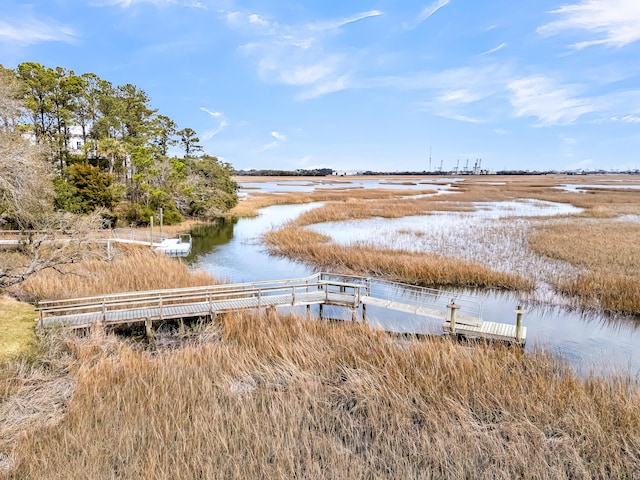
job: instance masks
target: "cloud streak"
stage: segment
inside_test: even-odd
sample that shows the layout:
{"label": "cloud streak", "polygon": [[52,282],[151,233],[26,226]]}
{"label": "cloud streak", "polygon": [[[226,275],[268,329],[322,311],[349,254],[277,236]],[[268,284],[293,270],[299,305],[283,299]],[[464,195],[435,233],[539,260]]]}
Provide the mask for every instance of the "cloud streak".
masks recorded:
{"label": "cloud streak", "polygon": [[27,46],[45,42],[55,42],[74,43],[77,37],[75,31],[69,27],[46,21],[36,19],[32,17],[17,19],[13,19],[9,21],[0,20],[0,41],[4,40],[11,43]]}
{"label": "cloud streak", "polygon": [[262,146],[263,147],[259,150],[262,152],[269,150],[276,147],[283,141],[287,138],[286,135],[276,131],[271,131],[271,135],[275,140]]}
{"label": "cloud streak", "polygon": [[282,84],[300,88],[296,98],[302,101],[315,98],[350,87],[350,73],[357,68],[358,49],[351,48],[346,45],[337,47],[330,40],[339,35],[351,24],[382,15],[380,10],[369,10],[344,17],[301,24],[288,24],[268,19],[257,13],[249,13],[238,11],[226,12],[224,18],[231,28],[244,32],[253,38],[238,49],[241,54],[255,59],[259,77],[265,82]]}
{"label": "cloud streak", "polygon": [[403,25],[406,30],[414,29],[416,28],[427,20],[432,16],[439,10],[450,3],[450,0],[437,0],[423,8],[416,18],[411,22],[407,22]]}
{"label": "cloud streak", "polygon": [[507,44],[508,43],[504,42],[492,49],[490,49],[480,54],[482,56],[489,55],[497,52],[501,50],[507,46]]}
{"label": "cloud streak", "polygon": [[560,18],[537,28],[539,34],[547,36],[560,34],[565,32],[580,31],[596,35],[599,38],[573,43],[572,47],[578,50],[597,45],[601,45],[620,48],[640,40],[640,2],[636,0],[584,0],[579,3],[563,6],[550,12]]}
{"label": "cloud streak", "polygon": [[543,76],[534,76],[515,80],[508,84],[508,88],[511,92],[510,101],[515,110],[515,116],[520,117],[527,117],[532,116],[538,119],[537,126],[566,125],[574,123],[581,116],[598,110],[595,104],[589,98],[580,98],[574,91],[576,87],[555,85],[550,79]]}
{"label": "cloud streak", "polygon": [[216,111],[211,110],[205,107],[200,107],[200,110],[206,113],[212,117],[219,120],[218,124],[216,128],[205,131],[202,135],[202,140],[205,141],[209,140],[221,132],[225,128],[228,126],[228,122],[222,117],[224,117],[223,113]]}

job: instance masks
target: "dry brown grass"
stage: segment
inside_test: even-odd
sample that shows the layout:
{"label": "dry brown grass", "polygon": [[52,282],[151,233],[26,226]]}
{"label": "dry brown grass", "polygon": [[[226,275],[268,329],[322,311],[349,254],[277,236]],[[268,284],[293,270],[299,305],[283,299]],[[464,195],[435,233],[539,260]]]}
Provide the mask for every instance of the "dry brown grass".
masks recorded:
{"label": "dry brown grass", "polygon": [[601,220],[597,222],[570,222],[540,227],[530,241],[531,248],[539,254],[566,261],[585,270],[575,278],[555,278],[556,289],[576,297],[582,305],[594,308],[631,313],[640,312],[640,229],[640,224],[627,222]]}
{"label": "dry brown grass", "polygon": [[[621,235],[621,231],[607,232],[608,227],[600,227],[600,232],[582,231],[564,235],[561,227],[555,227],[555,233],[550,239],[566,251],[567,256],[540,246],[539,235],[530,244],[526,238],[520,239],[517,265],[507,269],[495,266],[497,258],[478,255],[483,262],[484,273],[479,274],[478,263],[457,260],[457,266],[450,263],[456,259],[428,255],[430,267],[424,280],[415,281],[414,253],[362,245],[343,247],[324,241],[319,243],[317,237],[298,230],[271,234],[267,237],[273,252],[326,268],[340,268],[360,273],[384,275],[398,280],[426,284],[432,282],[449,285],[495,285],[529,289],[534,281],[554,284],[559,292],[570,295],[576,306],[600,308],[611,311],[630,313],[640,313],[640,304],[633,247],[637,243],[636,236]],[[473,211],[475,202],[495,202],[531,199],[570,204],[583,209],[583,213],[573,216],[578,226],[580,217],[588,230],[594,218],[601,222],[624,215],[640,215],[640,203],[637,190],[620,188],[625,184],[638,184],[639,179],[632,176],[511,176],[507,177],[469,177],[454,186],[455,194],[415,197],[407,197],[407,192],[387,191],[387,195],[361,190],[359,196],[324,197],[325,205],[304,213],[291,224],[299,227],[326,222],[366,219],[374,217],[391,218],[428,214],[433,211]],[[555,187],[564,184],[592,184],[608,184],[611,188],[592,188],[584,192],[568,192]],[[614,251],[618,270],[621,265],[627,265],[626,272],[612,272],[609,263]],[[596,250],[586,243],[587,238],[607,238]],[[495,269],[506,272],[506,278],[495,279]],[[311,201],[311,197],[291,195],[300,202]],[[284,203],[289,203],[288,195],[274,195]],[[538,217],[534,225],[553,221]],[[589,262],[595,254],[599,257],[598,266]],[[528,280],[510,274],[515,269]],[[468,240],[475,246],[482,242],[477,238]],[[260,201],[269,202],[269,196],[262,196]],[[576,242],[584,245],[571,249]],[[442,264],[435,268],[435,258]],[[448,251],[447,245],[441,246],[443,252]],[[578,276],[575,269],[584,270]]]}
{"label": "dry brown grass", "polygon": [[[320,222],[367,218],[376,216],[397,218],[403,216],[418,215],[433,211],[473,211],[473,202],[493,202],[523,199],[532,199],[569,204],[584,209],[582,216],[596,218],[610,218],[627,214],[640,214],[640,203],[637,199],[637,191],[613,187],[640,181],[634,177],[624,176],[593,177],[553,176],[544,177],[532,176],[510,176],[506,177],[469,177],[453,186],[455,194],[418,197],[422,194],[435,192],[425,184],[425,190],[363,189],[323,189],[308,193],[255,194],[240,202],[231,213],[240,217],[255,216],[260,208],[275,205],[307,203],[318,201],[333,202],[317,212],[306,214],[316,216],[315,220],[304,220],[307,224]],[[605,181],[612,185],[611,189],[595,188],[583,193],[565,191],[554,187],[564,184],[601,183]],[[391,182],[404,182],[390,177]],[[369,203],[363,200],[376,200]]]}
{"label": "dry brown grass", "polygon": [[268,232],[263,238],[272,254],[281,255],[325,269],[352,274],[376,276],[396,281],[423,286],[453,286],[516,289],[527,290],[533,287],[532,281],[517,275],[494,271],[478,263],[435,255],[383,248],[360,244],[344,246],[331,242],[329,238],[319,233],[291,226],[286,226],[280,229]]}
{"label": "dry brown grass", "polygon": [[[638,199],[637,190],[617,188],[625,184],[640,184],[640,178],[629,176],[601,176],[551,176],[537,177],[522,176],[490,177],[492,182],[504,182],[504,185],[494,185],[482,183],[488,179],[466,181],[455,185],[461,193],[455,197],[456,201],[466,202],[483,201],[499,201],[532,198],[540,200],[570,204],[585,209],[583,216],[598,218],[608,218],[628,214],[640,214],[640,203]],[[611,189],[599,188],[589,189],[585,192],[569,192],[555,187],[564,184],[611,184]],[[442,201],[444,197],[437,197],[434,201]]]}
{"label": "dry brown grass", "polygon": [[298,204],[317,202],[347,202],[355,205],[358,201],[373,200],[396,199],[406,196],[414,196],[423,194],[434,193],[434,190],[426,188],[424,190],[376,189],[354,188],[325,188],[309,192],[296,192],[265,194],[253,194],[239,203],[230,213],[239,217],[248,217],[257,216],[259,209],[275,205]]}
{"label": "dry brown grass", "polygon": [[120,246],[113,247],[116,253],[112,260],[102,259],[89,260],[72,266],[69,273],[60,273],[54,270],[42,271],[26,280],[19,287],[12,290],[12,294],[34,301],[45,299],[71,298],[129,291],[137,291],[205,285],[214,283],[214,279],[207,272],[192,272],[180,261],[144,247]]}
{"label": "dry brown grass", "polygon": [[4,360],[17,357],[30,356],[34,351],[36,344],[36,339],[34,331],[36,313],[34,307],[28,303],[19,302],[14,299],[0,294],[0,362]]}
{"label": "dry brown grass", "polygon": [[126,346],[77,350],[72,370],[76,388],[63,421],[27,431],[8,453],[12,461],[5,478],[35,479],[180,478],[550,478],[634,478],[640,474],[640,387],[626,377],[580,380],[545,353],[519,355],[513,351],[480,345],[473,349],[447,341],[400,341],[357,324],[336,324],[303,321],[293,317],[269,318],[244,315],[226,319],[218,341],[169,351],[139,351]]}

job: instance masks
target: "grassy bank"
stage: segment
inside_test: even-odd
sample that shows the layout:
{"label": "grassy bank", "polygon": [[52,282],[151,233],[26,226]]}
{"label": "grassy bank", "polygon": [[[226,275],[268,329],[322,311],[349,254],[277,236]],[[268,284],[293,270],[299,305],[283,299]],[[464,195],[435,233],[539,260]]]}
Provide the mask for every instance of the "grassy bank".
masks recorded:
{"label": "grassy bank", "polygon": [[186,265],[159,252],[153,251],[146,247],[120,246],[114,247],[112,259],[96,258],[68,267],[63,273],[51,269],[43,271],[31,277],[17,287],[10,290],[11,294],[33,301],[44,299],[70,298],[130,291],[137,291],[205,285],[216,282],[207,272],[191,272]]}
{"label": "grassy bank", "polygon": [[[324,268],[368,275],[381,275],[395,280],[422,285],[478,286],[530,290],[536,283],[553,285],[557,292],[567,295],[576,307],[600,309],[616,313],[640,314],[640,280],[638,276],[637,223],[620,221],[626,215],[640,215],[640,203],[636,190],[623,188],[626,183],[637,184],[637,178],[632,176],[576,177],[564,176],[514,177],[470,177],[453,185],[452,194],[425,196],[415,196],[415,191],[388,191],[384,196],[375,190],[359,189],[356,196],[346,188],[324,196],[325,205],[304,213],[280,231],[268,233],[266,240],[271,252]],[[344,222],[377,218],[396,218],[430,214],[435,211],[470,212],[476,209],[476,203],[512,201],[527,199],[570,204],[584,210],[567,222],[551,217],[492,219],[484,224],[469,226],[459,219],[449,232],[410,230],[389,231],[384,245],[339,245],[317,235],[303,231],[300,227],[329,222]],[[247,204],[267,205],[270,197],[281,203],[312,201],[312,195],[279,194],[250,197]],[[561,187],[566,184],[590,184],[604,184],[606,188],[583,187],[583,191],[567,191]],[[404,249],[398,245],[407,243],[420,248]]]}
{"label": "grassy bank", "polygon": [[28,357],[34,355],[36,346],[36,337],[34,331],[36,314],[35,309],[32,305],[18,301],[5,295],[0,295],[0,362],[18,357]]}
{"label": "grassy bank", "polygon": [[585,270],[575,277],[555,278],[554,285],[557,289],[574,297],[581,305],[593,308],[636,314],[640,312],[640,245],[637,240],[640,236],[640,224],[634,222],[612,221],[601,220],[597,222],[582,222],[572,221],[540,227],[532,237],[530,243],[533,250],[542,255],[563,260],[579,267]]}
{"label": "grassy bank", "polygon": [[76,390],[63,421],[24,433],[11,452],[12,470],[5,478],[57,479],[148,478],[631,478],[640,474],[640,390],[638,384],[625,378],[580,380],[545,353],[522,355],[506,349],[479,345],[472,348],[446,341],[400,341],[357,324],[310,323],[293,317],[267,318],[244,315],[229,318],[209,335],[210,342],[193,342],[174,351],[142,351],[121,343],[108,348],[85,341],[72,349],[71,371]]}
{"label": "grassy bank", "polygon": [[390,280],[423,286],[451,286],[497,288],[527,290],[533,287],[533,282],[518,275],[495,271],[478,263],[436,255],[381,248],[360,244],[343,246],[331,241],[328,237],[312,231],[290,225],[268,232],[263,238],[270,252],[310,264],[322,269],[351,274],[382,277]]}

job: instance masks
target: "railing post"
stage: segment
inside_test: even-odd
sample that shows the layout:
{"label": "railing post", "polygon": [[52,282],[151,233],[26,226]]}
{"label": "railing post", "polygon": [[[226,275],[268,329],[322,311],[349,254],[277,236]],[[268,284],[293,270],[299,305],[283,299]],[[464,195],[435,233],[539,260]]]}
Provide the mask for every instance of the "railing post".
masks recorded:
{"label": "railing post", "polygon": [[153,338],[152,322],[151,318],[145,318],[145,329],[146,337],[149,339]]}
{"label": "railing post", "polygon": [[295,305],[295,286],[293,286],[291,287],[292,293],[292,306]]}
{"label": "railing post", "polygon": [[455,333],[455,329],[456,327],[455,323],[456,319],[456,311],[459,307],[459,306],[455,304],[454,299],[452,299],[450,304],[446,307],[450,309],[450,329],[451,333]]}
{"label": "railing post", "polygon": [[103,297],[102,307],[103,321],[104,322],[106,322],[106,297]]}
{"label": "railing post", "polygon": [[518,305],[516,310],[513,311],[517,313],[516,320],[516,341],[521,343],[522,339],[522,314],[527,312],[521,307],[523,306]]}
{"label": "railing post", "polygon": [[159,301],[159,318],[161,322],[163,319],[163,300],[162,296],[160,296]]}
{"label": "railing post", "polygon": [[209,312],[211,320],[213,321],[214,313],[213,309],[213,305],[211,297],[211,292],[207,292],[207,301],[209,308]]}

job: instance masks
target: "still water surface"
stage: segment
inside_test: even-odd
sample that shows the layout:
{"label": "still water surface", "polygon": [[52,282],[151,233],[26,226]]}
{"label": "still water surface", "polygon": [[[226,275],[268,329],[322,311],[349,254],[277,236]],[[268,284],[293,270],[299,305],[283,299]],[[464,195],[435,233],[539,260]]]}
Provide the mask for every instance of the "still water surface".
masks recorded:
{"label": "still water surface", "polygon": [[[528,310],[523,322],[528,328],[526,350],[531,351],[537,348],[544,348],[565,359],[582,375],[592,372],[603,374],[616,371],[628,372],[631,376],[640,377],[640,320],[629,317],[613,317],[587,312],[572,311],[559,306],[540,306],[528,305],[515,293],[472,291],[467,290],[459,292],[475,295],[481,299],[483,307],[483,318],[488,321],[515,323],[514,309],[522,303]],[[321,204],[275,206],[262,209],[260,217],[201,227],[193,231],[194,248],[191,256],[187,260],[190,264],[211,272],[215,277],[234,283],[300,277],[315,273],[315,269],[286,259],[268,255],[260,240],[262,234]],[[377,327],[392,331],[437,334],[441,332],[441,321],[371,308],[367,310],[368,322]]]}

